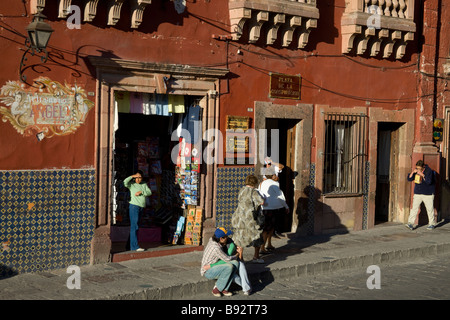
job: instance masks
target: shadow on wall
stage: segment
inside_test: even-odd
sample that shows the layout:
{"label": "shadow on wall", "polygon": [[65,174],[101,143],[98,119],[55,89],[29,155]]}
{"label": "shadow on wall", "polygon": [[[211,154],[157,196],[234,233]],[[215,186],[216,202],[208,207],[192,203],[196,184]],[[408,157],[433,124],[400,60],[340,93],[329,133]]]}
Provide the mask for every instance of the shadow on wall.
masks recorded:
{"label": "shadow on wall", "polygon": [[[318,223],[321,224],[321,233],[330,233],[334,234],[339,233],[348,233],[348,227],[341,223],[341,220],[338,214],[328,205],[318,200],[320,200],[322,192],[321,190],[311,186],[308,186],[304,188],[302,196],[299,197],[297,201],[297,208],[295,213],[297,217],[298,225],[295,234],[297,236],[314,235],[314,225]],[[326,223],[324,220],[324,214],[326,214]]]}
{"label": "shadow on wall", "polygon": [[0,280],[12,277],[18,275],[18,272],[14,270],[8,266],[4,265],[5,264],[0,264]]}

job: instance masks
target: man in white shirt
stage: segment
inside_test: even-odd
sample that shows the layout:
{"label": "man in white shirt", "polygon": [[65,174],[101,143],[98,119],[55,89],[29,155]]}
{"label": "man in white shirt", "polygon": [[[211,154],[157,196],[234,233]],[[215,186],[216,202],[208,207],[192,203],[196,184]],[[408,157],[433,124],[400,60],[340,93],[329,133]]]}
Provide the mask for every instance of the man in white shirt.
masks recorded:
{"label": "man in white shirt", "polygon": [[[284,212],[288,215],[289,209],[284,194],[280,188],[275,171],[273,167],[269,167],[264,170],[265,178],[266,178],[260,185],[258,189],[261,195],[265,198],[265,202],[262,207],[265,218],[265,223],[263,231],[263,235],[264,243],[261,247],[260,253],[268,252],[265,250],[273,250],[274,248],[271,243],[271,239],[273,235],[277,216]],[[268,246],[265,248],[266,241]]]}

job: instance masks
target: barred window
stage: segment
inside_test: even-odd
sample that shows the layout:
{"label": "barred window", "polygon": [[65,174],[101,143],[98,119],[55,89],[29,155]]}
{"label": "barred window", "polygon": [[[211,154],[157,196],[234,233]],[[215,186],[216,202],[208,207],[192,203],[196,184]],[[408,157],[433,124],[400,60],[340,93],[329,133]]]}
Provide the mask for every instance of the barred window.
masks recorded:
{"label": "barred window", "polygon": [[325,115],[325,141],[324,164],[324,179],[323,190],[324,194],[360,194],[363,192],[364,170],[367,157],[366,150],[366,127],[367,115],[363,115],[329,113]]}

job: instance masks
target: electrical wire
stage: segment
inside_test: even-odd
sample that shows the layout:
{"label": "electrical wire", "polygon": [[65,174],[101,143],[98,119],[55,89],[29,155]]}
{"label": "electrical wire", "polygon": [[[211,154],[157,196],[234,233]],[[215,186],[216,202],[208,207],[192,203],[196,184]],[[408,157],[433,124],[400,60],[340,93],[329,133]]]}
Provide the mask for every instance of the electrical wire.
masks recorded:
{"label": "electrical wire", "polygon": [[[227,41],[227,46],[233,46],[250,54],[258,55],[260,57],[271,59],[283,60],[287,61],[293,66],[292,60],[315,58],[344,58],[354,63],[370,68],[379,69],[383,71],[388,70],[400,70],[418,66],[419,61],[407,65],[399,66],[382,66],[370,64],[356,59],[344,54],[324,54],[314,53],[294,55],[282,55],[274,52],[266,48],[263,49],[269,53],[259,52],[245,47],[240,44]],[[420,97],[408,98],[398,98],[394,99],[382,98],[370,98],[357,96],[332,90],[319,85],[302,76],[302,80],[312,85],[307,88],[321,90],[343,97],[361,101],[381,103],[416,103],[419,99],[431,95],[425,95]],[[270,70],[255,66],[242,61],[229,62],[229,53],[227,48],[227,55],[226,62],[221,62],[213,64],[206,64],[201,66],[206,67],[221,67],[225,66],[228,70],[230,64],[243,64],[266,75],[270,75]],[[4,21],[0,21],[0,23],[4,25],[4,29],[14,34],[26,39],[26,36],[15,29]],[[424,73],[426,72],[419,71],[423,76],[442,79],[443,80],[450,80],[450,78]],[[67,53],[75,54],[75,52],[51,46],[49,47]],[[2,36],[4,39],[13,40]],[[77,54],[82,56],[84,55],[78,52]],[[442,59],[450,59],[446,58],[442,57]],[[201,17],[204,21],[205,18]],[[199,19],[200,17],[195,17]]]}
{"label": "electrical wire", "polygon": [[[360,101],[378,103],[384,103],[388,104],[401,103],[407,104],[412,103],[417,103],[420,99],[434,95],[430,94],[420,96],[400,98],[375,98],[363,97],[336,91],[327,88],[319,85],[306,78],[302,76],[302,80],[310,84],[312,86],[308,86],[302,85],[305,87],[312,89],[322,90],[338,96]],[[261,73],[265,75],[270,76],[270,70],[259,67],[249,64],[245,62],[238,62]]]}

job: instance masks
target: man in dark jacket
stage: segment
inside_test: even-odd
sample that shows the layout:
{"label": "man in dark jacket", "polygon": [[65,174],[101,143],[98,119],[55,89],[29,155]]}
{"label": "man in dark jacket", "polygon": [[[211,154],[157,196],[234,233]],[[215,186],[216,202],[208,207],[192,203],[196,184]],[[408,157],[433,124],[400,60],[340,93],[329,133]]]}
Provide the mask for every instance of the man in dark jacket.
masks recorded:
{"label": "man in dark jacket", "polygon": [[427,229],[432,231],[435,227],[434,206],[435,180],[435,175],[434,171],[430,168],[420,159],[416,164],[416,168],[408,176],[408,181],[414,181],[415,185],[414,190],[413,203],[412,207],[406,227],[412,230],[414,229],[414,225],[418,212],[420,206],[423,201],[426,208],[428,216],[428,225]]}

